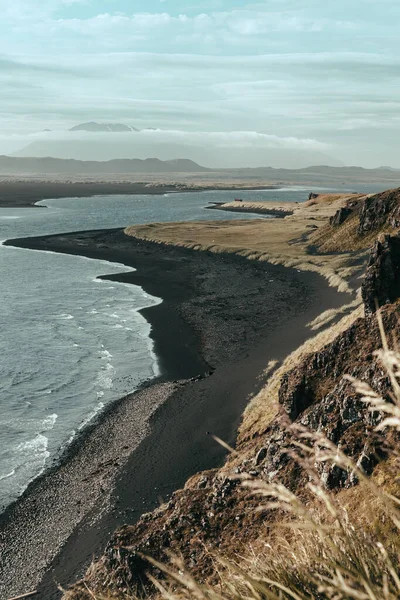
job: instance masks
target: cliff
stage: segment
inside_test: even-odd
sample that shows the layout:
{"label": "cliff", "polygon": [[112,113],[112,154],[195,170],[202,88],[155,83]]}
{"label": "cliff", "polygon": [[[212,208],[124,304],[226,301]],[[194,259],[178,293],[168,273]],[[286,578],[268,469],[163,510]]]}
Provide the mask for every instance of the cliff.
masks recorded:
{"label": "cliff", "polygon": [[[381,194],[349,201],[312,240],[314,247],[335,247],[340,238],[348,247],[361,249],[374,238],[361,291],[363,305],[318,336],[313,344],[289,358],[271,378],[262,394],[251,402],[244,416],[236,447],[221,469],[197,474],[165,504],[153,513],[144,515],[136,525],[122,527],[111,539],[101,560],[92,566],[85,580],[72,588],[64,597],[69,600],[93,598],[93,594],[106,592],[122,599],[124,591],[144,589],[153,594],[154,590],[148,577],[149,565],[143,554],[161,561],[168,560],[167,552],[179,556],[196,580],[213,584],[218,581],[218,567],[215,562],[215,554],[232,559],[239,555],[246,557],[274,544],[274,530],[269,528],[278,518],[273,510],[258,510],[261,501],[242,485],[242,478],[269,483],[280,482],[306,502],[311,503],[309,488],[310,474],[296,454],[298,435],[305,428],[314,435],[324,433],[330,442],[354,462],[363,475],[376,477],[391,448],[399,446],[397,436],[387,427],[378,432],[377,427],[383,420],[382,411],[370,411],[347,376],[366,382],[384,399],[391,403],[393,382],[373,354],[383,345],[375,306],[380,305],[383,325],[391,340],[399,338],[400,330],[400,238],[395,235],[400,225],[400,189]],[[343,503],[354,502],[353,490],[358,488],[359,478],[354,470],[328,461],[321,461],[314,465],[326,491],[341,497]],[[356,501],[360,515],[367,500],[360,491]]]}

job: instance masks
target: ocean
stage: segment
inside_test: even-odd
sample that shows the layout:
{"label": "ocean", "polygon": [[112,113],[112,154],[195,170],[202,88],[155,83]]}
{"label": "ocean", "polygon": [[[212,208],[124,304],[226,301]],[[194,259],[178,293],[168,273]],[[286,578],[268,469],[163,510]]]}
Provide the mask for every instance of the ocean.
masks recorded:
{"label": "ocean", "polygon": [[[74,438],[105,406],[139,387],[144,382],[158,375],[158,364],[149,334],[150,326],[140,313],[140,309],[158,304],[162,299],[149,296],[140,287],[97,279],[102,275],[120,273],[131,269],[122,265],[75,256],[29,250],[0,245],[1,303],[0,371],[0,512],[26,489],[30,482],[58,459]],[[243,218],[239,213],[204,210],[208,202],[231,201],[235,192],[213,192],[169,194],[162,196],[105,196],[42,201],[37,208],[15,209],[0,209],[0,240],[76,231],[122,227],[135,223],[202,220],[233,220]],[[244,199],[258,200],[305,201],[309,190],[298,187],[256,192],[239,192]],[[256,215],[245,218],[261,218]]]}

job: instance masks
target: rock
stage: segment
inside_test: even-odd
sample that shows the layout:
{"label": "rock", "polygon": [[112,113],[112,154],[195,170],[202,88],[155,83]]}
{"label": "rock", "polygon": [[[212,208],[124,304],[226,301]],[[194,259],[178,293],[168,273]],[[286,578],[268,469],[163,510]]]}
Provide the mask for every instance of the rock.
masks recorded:
{"label": "rock", "polygon": [[380,306],[393,302],[400,297],[400,237],[385,235],[380,240],[376,241],[372,249],[362,288],[362,298],[364,303],[366,314],[373,314],[376,310],[376,303]]}
{"label": "rock", "polygon": [[353,213],[353,209],[349,207],[343,207],[339,209],[338,209],[336,213],[331,217],[330,218],[329,222],[332,227],[337,227],[343,224],[348,217]]}
{"label": "rock", "polygon": [[261,464],[263,462],[267,455],[267,449],[266,447],[262,447],[258,452],[255,458],[255,465],[257,466]]}
{"label": "rock", "polygon": [[396,189],[380,193],[365,199],[360,214],[360,221],[357,234],[362,235],[377,231],[386,225],[395,229],[400,228],[400,189]]}

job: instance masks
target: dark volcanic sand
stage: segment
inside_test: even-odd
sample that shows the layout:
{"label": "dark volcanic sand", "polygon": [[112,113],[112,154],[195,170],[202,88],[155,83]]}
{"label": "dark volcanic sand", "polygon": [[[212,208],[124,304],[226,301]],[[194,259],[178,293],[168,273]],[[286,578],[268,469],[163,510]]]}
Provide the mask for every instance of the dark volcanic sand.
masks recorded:
{"label": "dark volcanic sand", "polygon": [[4,546],[0,577],[0,596],[5,598],[34,589],[41,579],[38,598],[49,600],[59,597],[54,581],[66,585],[82,574],[92,557],[100,554],[111,532],[120,525],[134,522],[143,513],[153,509],[196,472],[220,466],[225,453],[207,432],[212,432],[232,445],[241,415],[251,395],[257,392],[263,382],[260,376],[270,359],[283,359],[312,333],[304,326],[323,311],[348,302],[348,296],[335,291],[319,276],[226,254],[217,255],[139,241],[125,236],[121,230],[69,234],[11,241],[13,245],[77,254],[123,263],[137,268],[137,272],[116,275],[108,278],[140,285],[149,293],[163,298],[163,304],[141,311],[152,325],[152,336],[163,374],[154,383],[114,404],[74,446],[63,462],[31,485],[23,497],[5,513],[0,521],[0,541]]}

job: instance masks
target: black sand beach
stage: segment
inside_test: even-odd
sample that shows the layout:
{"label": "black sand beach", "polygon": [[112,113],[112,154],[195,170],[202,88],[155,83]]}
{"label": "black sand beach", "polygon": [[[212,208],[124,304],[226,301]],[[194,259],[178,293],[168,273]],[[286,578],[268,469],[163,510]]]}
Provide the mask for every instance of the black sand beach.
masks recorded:
{"label": "black sand beach", "polygon": [[225,452],[208,433],[215,434],[232,445],[241,415],[249,399],[263,384],[262,373],[270,359],[282,359],[312,334],[305,324],[325,310],[348,302],[349,296],[332,290],[320,276],[226,254],[218,255],[149,243],[127,238],[120,229],[11,240],[10,245],[83,255],[133,266],[138,270],[108,278],[142,286],[150,294],[164,299],[160,305],[141,311],[152,325],[152,336],[162,372],[159,378],[111,406],[70,450],[62,462],[32,484],[22,498],[7,510],[0,520],[1,567],[0,576],[0,596],[6,598],[38,588],[37,598],[51,600],[60,596],[55,583],[68,584],[81,575],[92,558],[102,552],[112,530],[125,523],[131,523],[166,499],[195,472],[220,466]]}

